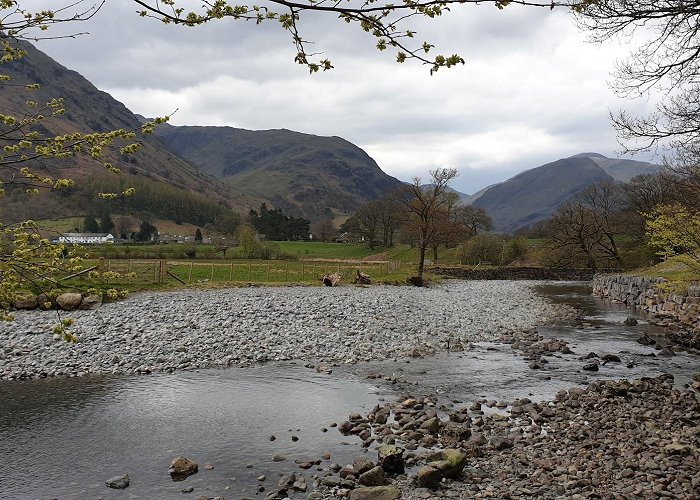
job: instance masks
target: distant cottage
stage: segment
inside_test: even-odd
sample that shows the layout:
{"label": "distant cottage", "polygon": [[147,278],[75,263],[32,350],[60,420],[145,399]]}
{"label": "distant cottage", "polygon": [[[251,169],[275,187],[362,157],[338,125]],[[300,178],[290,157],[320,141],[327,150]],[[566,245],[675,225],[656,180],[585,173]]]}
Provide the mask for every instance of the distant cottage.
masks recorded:
{"label": "distant cottage", "polygon": [[79,244],[93,244],[114,243],[115,238],[112,234],[106,233],[65,233],[56,240],[60,243]]}

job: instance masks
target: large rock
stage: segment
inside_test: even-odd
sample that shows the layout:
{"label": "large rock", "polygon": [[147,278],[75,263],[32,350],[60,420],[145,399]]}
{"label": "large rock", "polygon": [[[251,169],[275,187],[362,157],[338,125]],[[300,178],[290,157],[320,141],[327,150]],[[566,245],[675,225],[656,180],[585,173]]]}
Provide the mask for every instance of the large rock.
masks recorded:
{"label": "large rock", "polygon": [[403,452],[404,450],[394,445],[383,445],[378,450],[378,463],[386,473],[395,473],[400,474],[404,472],[405,466],[403,456]]}
{"label": "large rock", "polygon": [[355,459],[353,463],[353,468],[358,475],[366,472],[374,468],[375,468],[376,464],[374,463],[366,457],[362,456]]}
{"label": "large rock", "polygon": [[431,465],[427,465],[422,467],[418,470],[416,478],[416,482],[419,487],[424,488],[436,489],[439,485],[444,476],[442,472],[438,469]]}
{"label": "large rock", "polygon": [[419,487],[429,488],[434,489],[438,487],[443,478],[455,478],[460,475],[467,461],[467,456],[458,450],[454,449],[445,449],[428,457],[429,463],[419,469],[416,478],[416,482]]}
{"label": "large rock", "polygon": [[53,308],[56,302],[51,296],[45,293],[40,293],[37,297],[38,306],[42,309],[47,310]]}
{"label": "large rock", "polygon": [[441,434],[441,440],[446,446],[458,447],[462,446],[462,443],[470,438],[471,434],[471,430],[468,421],[461,423],[450,421],[444,425]]}
{"label": "large rock", "polygon": [[68,310],[73,310],[78,308],[82,302],[83,298],[81,294],[77,293],[68,292],[60,294],[56,298],[56,302],[61,309]]}
{"label": "large rock", "polygon": [[395,486],[375,486],[373,487],[361,487],[350,491],[349,500],[393,500],[401,498],[402,494],[400,489]]}
{"label": "large rock", "polygon": [[128,487],[130,483],[130,479],[128,474],[125,474],[121,476],[115,476],[111,478],[106,481],[106,485],[110,488],[117,489],[124,489]]}
{"label": "large rock", "polygon": [[36,296],[30,295],[25,296],[21,296],[16,299],[12,304],[15,309],[33,309],[37,308],[39,304]]}
{"label": "large rock", "polygon": [[368,486],[381,486],[385,484],[386,479],[384,471],[381,466],[376,466],[360,475],[358,480],[361,485]]}
{"label": "large rock", "polygon": [[87,310],[96,309],[100,307],[102,303],[102,299],[101,295],[97,294],[89,294],[83,297],[81,304],[78,308],[82,310]]}
{"label": "large rock", "polygon": [[169,468],[169,472],[173,479],[182,479],[198,472],[198,464],[195,462],[185,457],[177,456],[171,463]]}
{"label": "large rock", "polygon": [[456,478],[462,471],[467,461],[467,456],[459,450],[453,449],[445,449],[434,454],[429,457],[430,462],[429,465],[439,470],[446,478]]}

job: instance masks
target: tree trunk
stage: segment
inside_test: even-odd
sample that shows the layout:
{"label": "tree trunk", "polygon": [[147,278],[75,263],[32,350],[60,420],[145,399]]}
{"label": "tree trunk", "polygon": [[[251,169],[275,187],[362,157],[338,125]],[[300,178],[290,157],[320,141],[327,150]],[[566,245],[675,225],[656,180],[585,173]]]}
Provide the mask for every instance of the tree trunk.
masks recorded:
{"label": "tree trunk", "polygon": [[323,285],[325,286],[334,287],[339,283],[341,279],[341,275],[340,274],[336,272],[337,273],[329,274],[325,275],[322,279]]}

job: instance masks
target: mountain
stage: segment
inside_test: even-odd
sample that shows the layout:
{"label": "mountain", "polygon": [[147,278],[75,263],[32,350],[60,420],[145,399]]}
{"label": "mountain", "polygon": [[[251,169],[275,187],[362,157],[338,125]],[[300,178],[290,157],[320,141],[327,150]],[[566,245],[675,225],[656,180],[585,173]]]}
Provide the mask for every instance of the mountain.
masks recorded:
{"label": "mountain", "polygon": [[[0,65],[0,72],[12,78],[0,86],[0,110],[5,114],[20,116],[27,110],[26,101],[31,99],[42,105],[54,98],[64,98],[65,115],[43,119],[33,128],[43,135],[55,135],[73,132],[91,133],[122,129],[140,130],[140,120],[120,102],[107,93],[98,89],[78,73],[66,68],[26,41],[12,42],[27,53],[24,58]],[[161,193],[167,189],[169,200],[183,203],[183,214],[186,218],[190,212],[187,208],[194,204],[215,205],[243,210],[260,202],[257,198],[245,195],[229,185],[204,173],[194,165],[171,151],[162,139],[154,135],[139,136],[142,143],[140,151],[126,157],[117,153],[108,154],[101,162],[82,157],[50,161],[50,167],[45,167],[51,175],[72,177],[81,188],[84,180],[94,181],[98,178],[97,184],[122,185],[129,186],[137,180],[141,189]],[[10,213],[16,218],[40,218],[80,213],[88,202],[75,197],[48,196],[39,202],[28,201],[17,195],[0,201],[6,214]],[[123,173],[108,180],[109,175],[101,164],[108,160]],[[35,83],[41,85],[38,90],[28,92],[24,86]],[[182,195],[183,200],[171,200]]]}
{"label": "mountain", "polygon": [[614,181],[625,182],[637,175],[658,170],[659,166],[650,163],[621,159],[611,159],[596,153],[584,153],[558,160],[523,172],[501,183],[489,187],[471,203],[475,206],[484,208],[493,219],[495,230],[501,232],[511,232],[548,218],[556,211],[559,206],[592,184],[603,181]]}
{"label": "mountain", "polygon": [[351,213],[365,202],[382,197],[401,185],[400,181],[384,173],[367,153],[355,145],[339,137],[324,137],[282,129],[254,131],[229,127],[201,126],[168,126],[157,128],[157,133],[173,151],[194,163],[206,173],[222,179],[229,185],[257,197],[266,199],[286,213],[311,219],[330,218],[339,213]]}

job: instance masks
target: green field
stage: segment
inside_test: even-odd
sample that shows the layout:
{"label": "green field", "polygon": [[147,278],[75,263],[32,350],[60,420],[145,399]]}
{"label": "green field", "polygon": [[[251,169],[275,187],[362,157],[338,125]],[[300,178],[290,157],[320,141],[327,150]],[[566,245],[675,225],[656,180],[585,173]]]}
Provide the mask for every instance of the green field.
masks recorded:
{"label": "green field", "polygon": [[[153,285],[158,288],[174,286],[206,284],[296,284],[319,285],[324,275],[339,272],[342,277],[341,284],[348,284],[354,281],[357,271],[370,275],[374,282],[391,283],[403,282],[413,271],[413,266],[403,266],[399,263],[387,262],[369,262],[365,263],[334,261],[264,261],[258,260],[248,261],[240,260],[223,262],[219,261],[176,261],[133,259],[104,259],[84,261],[85,270],[97,265],[100,270],[118,273],[123,276],[107,280],[94,279],[85,274],[60,282],[68,288],[72,286],[83,288],[88,287],[106,288],[115,287],[131,289],[150,289]],[[127,273],[134,273],[134,277],[126,278]]]}
{"label": "green field", "polygon": [[274,243],[284,252],[301,259],[362,259],[366,257],[380,253],[382,251],[381,247],[370,249],[367,244],[357,243],[333,243],[319,242],[297,241],[278,241]]}

